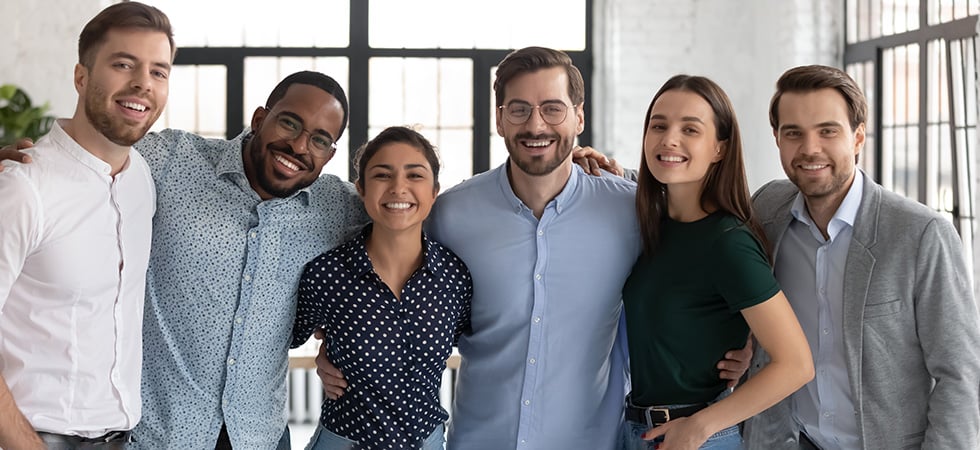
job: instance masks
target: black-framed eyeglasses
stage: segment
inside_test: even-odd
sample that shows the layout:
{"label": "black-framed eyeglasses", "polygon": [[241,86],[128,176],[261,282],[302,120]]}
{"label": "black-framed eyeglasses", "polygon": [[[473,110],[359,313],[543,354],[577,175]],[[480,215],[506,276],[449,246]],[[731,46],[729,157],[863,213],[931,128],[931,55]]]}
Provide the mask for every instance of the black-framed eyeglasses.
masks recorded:
{"label": "black-framed eyeglasses", "polygon": [[[548,102],[538,105],[533,105],[523,102],[516,101],[499,107],[508,122],[514,125],[521,125],[528,121],[535,108],[537,108],[544,122],[550,125],[558,125],[564,122],[567,116],[570,107],[562,102],[554,101]],[[578,105],[572,105],[572,109]]]}
{"label": "black-framed eyeglasses", "polygon": [[298,120],[284,113],[280,113],[275,118],[275,129],[280,138],[288,140],[294,140],[305,132],[309,134],[308,147],[322,156],[326,156],[336,149],[336,143],[329,135],[308,130],[304,128]]}

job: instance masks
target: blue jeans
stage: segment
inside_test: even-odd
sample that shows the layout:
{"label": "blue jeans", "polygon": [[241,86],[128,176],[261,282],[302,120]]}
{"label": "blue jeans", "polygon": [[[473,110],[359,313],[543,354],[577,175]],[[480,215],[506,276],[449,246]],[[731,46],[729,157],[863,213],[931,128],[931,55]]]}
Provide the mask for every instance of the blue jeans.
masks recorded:
{"label": "blue jeans", "polygon": [[[650,429],[646,423],[641,423],[630,421],[625,421],[622,429],[621,438],[621,450],[653,450],[660,439],[648,441],[644,441],[641,437],[643,433]],[[738,426],[736,425],[720,431],[709,437],[707,441],[699,447],[702,450],[741,450],[744,448]]]}
{"label": "blue jeans", "polygon": [[[357,442],[336,434],[325,428],[320,423],[310,441],[305,448],[307,450],[352,450],[357,448]],[[422,444],[422,450],[443,450],[445,442],[444,426],[440,423],[433,432]]]}

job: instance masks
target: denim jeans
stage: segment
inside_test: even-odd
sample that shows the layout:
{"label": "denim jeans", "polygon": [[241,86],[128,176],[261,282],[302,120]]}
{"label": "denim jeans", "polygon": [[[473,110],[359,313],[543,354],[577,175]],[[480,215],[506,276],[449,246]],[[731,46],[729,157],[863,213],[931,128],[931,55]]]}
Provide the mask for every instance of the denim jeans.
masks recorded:
{"label": "denim jeans", "polygon": [[[318,424],[317,428],[310,441],[305,448],[307,450],[352,450],[357,448],[357,442],[336,434],[325,428],[322,424]],[[445,443],[444,427],[441,423],[423,443],[422,450],[443,450]]]}
{"label": "denim jeans", "polygon": [[[653,450],[660,439],[656,441],[644,441],[641,437],[643,433],[650,429],[646,423],[641,423],[630,421],[625,421],[622,429],[621,438],[621,450]],[[709,437],[709,439],[699,447],[702,450],[741,450],[744,448],[738,426],[736,425],[720,431]]]}

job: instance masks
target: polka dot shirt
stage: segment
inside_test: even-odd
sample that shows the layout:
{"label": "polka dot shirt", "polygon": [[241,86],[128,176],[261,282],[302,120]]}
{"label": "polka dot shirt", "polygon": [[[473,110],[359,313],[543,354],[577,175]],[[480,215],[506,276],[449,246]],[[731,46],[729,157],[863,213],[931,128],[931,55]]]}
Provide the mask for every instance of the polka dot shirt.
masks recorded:
{"label": "polka dot shirt", "polygon": [[368,224],[358,237],[308,263],[301,279],[292,344],[297,346],[305,342],[316,328],[324,327],[329,343],[329,358],[344,374],[349,385],[346,392],[339,400],[324,400],[320,420],[324,427],[337,434],[359,442],[361,448],[396,449],[421,448],[422,441],[449,417],[439,402],[439,390],[445,363],[458,336],[469,329],[470,301],[472,294],[472,281],[465,264],[451,251],[423,235],[424,264],[406,282],[399,301],[374,271],[367,254],[365,240],[371,228]]}

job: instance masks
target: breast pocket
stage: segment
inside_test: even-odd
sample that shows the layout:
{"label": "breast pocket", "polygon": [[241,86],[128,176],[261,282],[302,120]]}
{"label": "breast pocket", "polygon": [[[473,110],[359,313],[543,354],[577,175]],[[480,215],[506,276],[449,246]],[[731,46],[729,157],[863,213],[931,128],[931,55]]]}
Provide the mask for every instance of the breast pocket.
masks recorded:
{"label": "breast pocket", "polygon": [[866,319],[896,314],[902,311],[904,302],[900,299],[896,299],[885,302],[870,304],[866,304],[864,308],[864,318]]}

